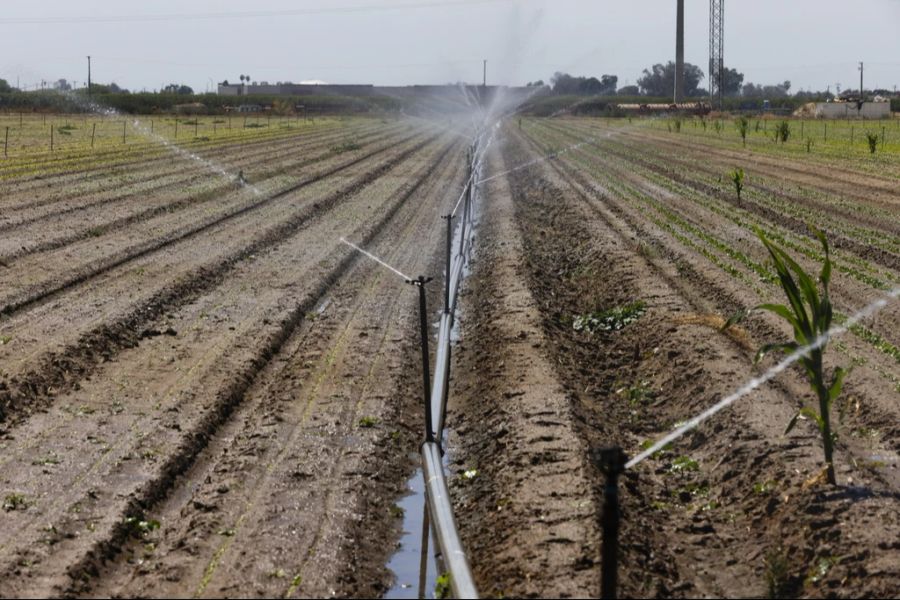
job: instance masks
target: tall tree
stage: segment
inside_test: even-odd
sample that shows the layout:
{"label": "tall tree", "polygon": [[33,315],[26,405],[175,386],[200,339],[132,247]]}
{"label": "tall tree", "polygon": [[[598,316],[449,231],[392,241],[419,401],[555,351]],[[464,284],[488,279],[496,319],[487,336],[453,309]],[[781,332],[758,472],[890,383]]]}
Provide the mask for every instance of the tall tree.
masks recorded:
{"label": "tall tree", "polygon": [[[656,64],[649,69],[643,70],[643,75],[638,79],[637,83],[643,94],[651,96],[671,96],[674,90],[675,72],[675,62],[669,61],[666,65]],[[705,76],[703,71],[698,67],[689,63],[684,64],[684,91],[686,96],[697,96],[699,85]]]}
{"label": "tall tree", "polygon": [[736,96],[741,93],[741,89],[744,79],[744,74],[740,73],[735,69],[725,67],[723,74],[724,81],[723,88],[723,92],[725,96]]}

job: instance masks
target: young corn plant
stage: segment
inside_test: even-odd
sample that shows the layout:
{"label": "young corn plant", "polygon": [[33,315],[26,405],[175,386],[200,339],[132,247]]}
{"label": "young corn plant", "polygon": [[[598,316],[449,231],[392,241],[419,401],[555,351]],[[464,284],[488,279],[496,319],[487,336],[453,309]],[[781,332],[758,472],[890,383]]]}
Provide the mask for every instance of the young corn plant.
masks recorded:
{"label": "young corn plant", "polygon": [[866,136],[867,140],[869,149],[871,154],[874,154],[876,151],[879,137],[877,133],[866,132]]}
{"label": "young corn plant", "polygon": [[735,187],[737,195],[738,202],[740,203],[741,199],[741,193],[744,186],[744,182],[745,174],[743,168],[737,168],[730,173],[731,179]]}
{"label": "young corn plant", "polygon": [[[820,293],[813,278],[783,250],[768,240],[760,229],[756,233],[768,251],[787,299],[787,304],[762,304],[750,310],[766,310],[784,319],[793,329],[794,337],[792,341],[765,344],[757,352],[754,361],[758,362],[770,351],[780,351],[788,354],[814,346],[799,359],[818,401],[818,411],[810,407],[802,407],[788,423],[785,434],[792,430],[801,416],[814,421],[822,435],[827,482],[836,486],[833,458],[835,436],[832,430],[830,415],[831,406],[840,394],[847,371],[840,367],[834,368],[830,381],[826,383],[823,356],[826,347],[827,335],[832,323],[833,311],[829,296],[829,288],[832,266],[828,244],[824,233],[816,229],[812,229],[824,249],[824,262],[818,279],[822,289]],[[746,312],[733,317],[725,324],[725,328],[741,320]]]}
{"label": "young corn plant", "polygon": [[749,121],[745,116],[741,116],[737,122],[737,126],[743,142],[743,146],[746,147],[746,137],[749,127]]}
{"label": "young corn plant", "polygon": [[786,143],[790,136],[790,124],[786,121],[781,121],[776,129],[776,139],[780,139],[781,143]]}

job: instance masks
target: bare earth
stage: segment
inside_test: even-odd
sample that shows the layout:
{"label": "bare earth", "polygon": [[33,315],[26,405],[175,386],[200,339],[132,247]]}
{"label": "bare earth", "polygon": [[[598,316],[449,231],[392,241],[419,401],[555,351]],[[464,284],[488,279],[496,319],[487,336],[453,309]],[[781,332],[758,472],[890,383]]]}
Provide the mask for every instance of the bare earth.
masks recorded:
{"label": "bare earth", "polygon": [[[242,170],[251,188],[165,153],[106,153],[94,163],[49,163],[42,174],[0,169],[0,595],[6,597],[373,597],[388,590],[393,576],[384,566],[398,543],[400,523],[393,505],[402,493],[422,431],[416,293],[402,279],[340,243],[341,237],[362,245],[409,275],[434,275],[430,303],[436,321],[442,282],[444,221],[463,186],[467,139],[423,120],[352,119],[200,152],[232,174]],[[460,340],[454,345],[447,446],[457,520],[482,597],[585,597],[599,594],[603,480],[590,451],[616,443],[631,455],[773,364],[772,357],[754,365],[755,348],[791,334],[777,319],[760,312],[725,333],[719,328],[734,311],[781,299],[753,226],[772,232],[810,269],[816,268],[818,245],[805,223],[823,227],[835,250],[835,308],[846,316],[900,283],[900,168],[873,175],[855,163],[803,156],[782,157],[602,119],[527,119],[504,124],[486,160],[490,176],[552,154],[556,156],[483,183],[471,273],[463,286]],[[794,368],[622,477],[621,597],[893,597],[900,577],[900,310],[895,304],[828,347],[828,367],[854,365],[839,405],[836,488],[821,482],[822,446],[809,420],[785,436],[786,422],[812,398],[801,372]],[[573,328],[576,316],[643,301],[644,311],[622,330],[591,333]],[[749,172],[744,198],[739,203],[721,177],[738,163]]]}

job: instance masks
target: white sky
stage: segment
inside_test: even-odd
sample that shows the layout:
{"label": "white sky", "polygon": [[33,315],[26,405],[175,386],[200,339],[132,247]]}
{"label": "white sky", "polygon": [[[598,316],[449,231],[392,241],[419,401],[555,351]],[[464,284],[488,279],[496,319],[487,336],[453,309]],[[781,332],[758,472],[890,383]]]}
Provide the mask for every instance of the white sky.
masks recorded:
{"label": "white sky", "polygon": [[[167,83],[186,83],[201,93],[223,79],[237,81],[240,73],[271,82],[318,79],[333,83],[372,83],[380,85],[435,84],[462,81],[481,83],[482,59],[488,59],[488,83],[517,85],[551,76],[557,69],[576,75],[618,74],[620,86],[632,83],[653,63],[674,60],[675,0],[214,0],[130,2],[103,0],[38,0],[23,2],[6,0],[0,13],[0,78],[30,86],[63,78],[85,84],[88,54],[92,55],[92,80],[115,83],[133,90],[156,89]],[[756,83],[792,82],[792,90],[859,87],[858,61],[865,61],[866,88],[900,86],[900,0],[728,0],[725,9],[725,63]],[[686,0],[686,60],[708,71],[708,0]]]}

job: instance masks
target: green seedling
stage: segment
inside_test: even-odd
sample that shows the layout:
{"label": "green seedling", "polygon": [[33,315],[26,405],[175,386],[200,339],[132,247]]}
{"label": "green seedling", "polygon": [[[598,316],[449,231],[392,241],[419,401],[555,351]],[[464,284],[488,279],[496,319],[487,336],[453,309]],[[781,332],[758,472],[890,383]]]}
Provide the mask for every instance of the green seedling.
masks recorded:
{"label": "green seedling", "polygon": [[790,124],[786,121],[781,121],[776,129],[776,136],[782,143],[786,143],[790,136],[791,132],[790,128]]}
{"label": "green seedling", "polygon": [[434,598],[437,599],[451,598],[450,573],[448,572],[444,572],[437,577],[435,581],[434,592]]}
{"label": "green seedling", "polygon": [[874,154],[876,151],[879,138],[878,134],[876,133],[867,132],[866,135],[868,146],[871,154]]}
{"label": "green seedling", "polygon": [[695,472],[699,470],[699,462],[687,456],[679,456],[672,461],[669,471],[673,473],[678,473]]}
{"label": "green seedling", "polygon": [[789,566],[786,552],[781,548],[767,552],[764,559],[767,594],[767,598],[788,598],[788,586],[790,577]]}
{"label": "green seedling", "polygon": [[743,145],[746,146],[746,137],[749,127],[749,121],[745,116],[741,116],[737,122],[737,126],[742,139]]}
{"label": "green seedling", "polygon": [[133,537],[142,537],[159,528],[161,523],[157,520],[151,519],[146,519],[142,517],[127,517],[124,521],[124,523]]}
{"label": "green seedling", "polygon": [[4,511],[8,512],[18,510],[25,510],[28,506],[26,498],[23,494],[15,493],[5,495],[2,507]]}
{"label": "green seedling", "polygon": [[578,316],[573,319],[573,328],[577,331],[586,331],[592,333],[599,331],[617,331],[638,320],[646,311],[646,304],[642,301],[636,301],[626,305]]}
{"label": "green seedling", "polygon": [[735,187],[737,195],[738,202],[742,201],[741,200],[741,193],[743,189],[744,185],[745,174],[743,168],[737,168],[730,173],[730,177]]}
{"label": "green seedling", "polygon": [[[822,245],[824,252],[824,263],[819,276],[821,294],[817,289],[815,281],[786,252],[769,241],[761,230],[757,228],[756,233],[768,251],[789,304],[761,304],[750,310],[764,310],[779,316],[792,326],[795,340],[765,344],[756,354],[754,362],[759,362],[768,352],[777,351],[791,353],[815,344],[819,346],[808,350],[799,360],[818,399],[818,410],[804,406],[789,422],[784,434],[792,430],[801,416],[814,421],[818,427],[822,436],[827,480],[831,485],[836,485],[833,461],[833,451],[835,436],[832,431],[830,415],[831,406],[840,393],[847,370],[840,367],[835,368],[827,384],[824,370],[823,357],[826,346],[825,340],[833,319],[833,310],[829,295],[829,288],[832,266],[829,247],[824,233],[813,228],[813,232]],[[740,313],[725,322],[724,329],[744,318],[747,313]]]}
{"label": "green seedling", "polygon": [[762,482],[758,482],[753,485],[753,490],[755,494],[760,495],[764,495],[775,489],[777,483],[773,480],[769,480]]}
{"label": "green seedling", "polygon": [[361,428],[371,428],[377,425],[380,422],[375,417],[369,416],[365,416],[360,418],[357,425]]}

